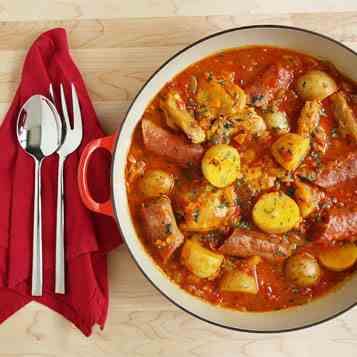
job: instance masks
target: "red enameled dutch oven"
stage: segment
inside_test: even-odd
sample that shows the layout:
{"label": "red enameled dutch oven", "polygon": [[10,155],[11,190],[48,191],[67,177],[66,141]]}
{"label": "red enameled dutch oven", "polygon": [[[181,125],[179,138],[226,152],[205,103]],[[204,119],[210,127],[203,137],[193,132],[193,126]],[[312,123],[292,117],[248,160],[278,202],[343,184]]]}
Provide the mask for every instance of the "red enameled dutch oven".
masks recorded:
{"label": "red enameled dutch oven", "polygon": [[[177,74],[190,65],[207,56],[221,50],[250,45],[267,45],[288,48],[330,61],[343,73],[357,82],[357,53],[340,43],[323,35],[302,29],[281,26],[265,25],[236,28],[211,35],[183,49],[167,61],[152,75],[141,89],[131,104],[122,125],[114,135],[95,140],[86,147],[81,158],[79,170],[79,187],[84,204],[93,211],[111,216],[115,218],[128,248],[135,262],[149,281],[164,295],[175,304],[187,312],[205,321],[227,328],[252,332],[279,332],[293,330],[311,326],[330,319],[349,309],[357,303],[357,276],[355,275],[339,288],[323,297],[305,305],[278,311],[260,313],[235,311],[212,305],[190,295],[169,280],[146,252],[137,236],[129,211],[125,181],[125,166],[133,132],[148,104],[164,85]],[[107,202],[99,203],[92,198],[87,183],[87,167],[93,153],[97,148],[104,148],[112,154],[111,184],[111,197]]]}

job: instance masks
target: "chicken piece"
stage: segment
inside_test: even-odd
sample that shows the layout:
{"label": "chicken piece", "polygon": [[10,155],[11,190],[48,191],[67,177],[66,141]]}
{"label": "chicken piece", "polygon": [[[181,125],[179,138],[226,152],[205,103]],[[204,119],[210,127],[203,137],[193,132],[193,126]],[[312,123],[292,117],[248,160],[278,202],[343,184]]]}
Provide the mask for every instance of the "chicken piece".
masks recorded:
{"label": "chicken piece", "polygon": [[244,90],[233,82],[233,81],[226,80],[223,82],[223,86],[226,91],[233,99],[234,103],[233,110],[236,112],[240,112],[246,107],[247,101],[247,96]]}
{"label": "chicken piece", "polygon": [[130,185],[139,177],[144,175],[144,170],[146,165],[144,161],[140,160],[138,161],[133,155],[129,155],[128,159],[127,178],[128,188],[130,188]]}
{"label": "chicken piece", "polygon": [[272,262],[281,262],[291,255],[293,247],[288,240],[283,239],[278,236],[265,234],[260,232],[242,229],[235,229],[231,236],[225,240],[225,242],[219,247],[218,252],[226,255],[242,257],[260,256]]}
{"label": "chicken piece", "polygon": [[198,104],[198,114],[200,118],[217,118],[221,115],[230,115],[244,109],[247,99],[246,95],[242,88],[241,88],[233,82],[233,78],[225,78],[218,79],[213,77],[212,74],[207,74],[206,78],[200,78],[198,82],[198,88],[196,96],[196,100]]}
{"label": "chicken piece", "polygon": [[321,103],[316,100],[311,101],[306,101],[298,119],[298,125],[297,134],[298,134],[306,138],[310,138],[310,137],[313,132],[317,127],[320,119]]}
{"label": "chicken piece", "polygon": [[174,252],[184,241],[184,237],[177,226],[170,199],[164,195],[151,200],[148,202],[143,204],[141,211],[146,235],[157,249],[165,264]]}
{"label": "chicken piece", "polygon": [[246,185],[248,185],[251,192],[255,195],[264,190],[270,189],[274,187],[277,179],[282,179],[286,175],[286,171],[275,164],[273,160],[267,158],[264,162],[264,168],[262,165],[242,164],[241,167],[242,176]]}
{"label": "chicken piece", "polygon": [[275,63],[271,65],[249,85],[244,89],[248,96],[248,104],[251,104],[257,107],[266,107],[278,92],[281,92],[287,90],[293,79],[293,71],[281,63]]}
{"label": "chicken piece", "polygon": [[312,150],[321,154],[325,154],[328,146],[328,137],[326,132],[324,128],[320,126],[317,126],[313,132],[312,135]]}
{"label": "chicken piece", "polygon": [[165,101],[161,101],[160,104],[161,109],[164,111],[166,118],[167,125],[171,128],[174,129],[180,128],[187,136],[193,143],[197,144],[202,143],[205,139],[205,132],[198,124],[191,114],[187,111],[185,103],[177,91],[170,91],[167,95]]}
{"label": "chicken piece", "polygon": [[248,107],[239,113],[233,116],[226,118],[222,118],[216,119],[211,127],[207,133],[207,137],[211,142],[215,144],[222,143],[229,143],[233,135],[239,135],[244,136],[244,138],[255,136],[261,136],[266,131],[267,127],[262,117],[256,113],[253,107]]}
{"label": "chicken piece", "polygon": [[346,100],[345,96],[341,90],[331,96],[332,105],[335,117],[338,123],[340,132],[343,137],[347,136],[353,139],[354,142],[357,142],[357,120],[352,110],[348,104]]}
{"label": "chicken piece", "polygon": [[351,179],[357,177],[357,151],[353,151],[335,160],[330,161],[326,163],[321,171],[317,175],[316,180],[313,180],[315,184],[323,188],[327,188],[332,187],[338,184]]}
{"label": "chicken piece", "polygon": [[156,154],[164,157],[184,167],[190,167],[193,165],[199,165],[204,151],[203,147],[198,144],[189,144],[183,137],[173,134],[157,125],[148,119],[144,118],[141,123],[142,129],[143,140],[146,148]]}
{"label": "chicken piece", "polygon": [[179,226],[183,231],[198,232],[206,232],[220,228],[230,224],[235,217],[237,217],[237,198],[234,190],[232,186],[222,189],[217,189],[209,185],[191,187],[188,191],[185,192],[181,189],[176,200],[180,211],[182,211],[184,216],[184,222]]}
{"label": "chicken piece", "polygon": [[303,218],[307,217],[312,213],[319,207],[319,203],[323,197],[323,193],[317,189],[306,183],[305,183],[298,179],[295,179],[295,186],[296,188],[294,193],[294,197],[300,209],[301,214]]}

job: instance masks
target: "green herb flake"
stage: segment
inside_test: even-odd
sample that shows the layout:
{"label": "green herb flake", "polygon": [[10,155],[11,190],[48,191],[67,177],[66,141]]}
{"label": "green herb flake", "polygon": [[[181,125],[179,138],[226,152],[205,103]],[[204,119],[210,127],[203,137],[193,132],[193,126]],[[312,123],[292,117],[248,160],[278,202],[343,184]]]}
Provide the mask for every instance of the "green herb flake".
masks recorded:
{"label": "green herb flake", "polygon": [[246,229],[251,229],[251,224],[249,222],[242,220],[241,221],[235,224],[235,228]]}
{"label": "green herb flake", "polygon": [[173,231],[172,230],[172,225],[171,223],[167,223],[166,225],[165,223],[165,233],[169,235],[170,233],[171,235]]}
{"label": "green herb flake", "polygon": [[306,175],[301,175],[301,179],[302,178],[311,182],[314,182],[316,180],[317,176],[318,175],[314,172],[312,171],[305,174]]}
{"label": "green herb flake", "polygon": [[338,136],[338,129],[336,128],[332,128],[331,133],[331,137],[334,138],[338,138],[339,134]]}
{"label": "green herb flake", "polygon": [[193,220],[197,223],[199,219],[200,213],[200,212],[199,208],[196,208],[193,212],[192,214]]}
{"label": "green herb flake", "polygon": [[230,121],[226,121],[223,125],[224,129],[229,129],[233,127],[233,123]]}
{"label": "green herb flake", "polygon": [[295,188],[291,186],[287,188],[286,193],[288,196],[293,197],[295,192]]}
{"label": "green herb flake", "polygon": [[228,207],[228,203],[226,202],[222,202],[217,206],[219,209],[223,209]]}

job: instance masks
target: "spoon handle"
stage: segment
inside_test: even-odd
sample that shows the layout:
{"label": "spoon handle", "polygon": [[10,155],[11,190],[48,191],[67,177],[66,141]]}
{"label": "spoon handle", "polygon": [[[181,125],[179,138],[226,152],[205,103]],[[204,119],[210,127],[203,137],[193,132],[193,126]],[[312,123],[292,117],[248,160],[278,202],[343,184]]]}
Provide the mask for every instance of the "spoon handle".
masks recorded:
{"label": "spoon handle", "polygon": [[64,242],[64,181],[63,176],[65,156],[59,154],[58,173],[58,179],[57,202],[57,210],[56,233],[56,245],[55,282],[55,293],[60,294],[65,294],[65,275]]}
{"label": "spoon handle", "polygon": [[42,226],[41,203],[41,167],[42,161],[38,160],[35,160],[35,176],[34,199],[34,214],[33,237],[33,251],[32,274],[32,296],[42,296],[43,284],[43,278],[42,255]]}

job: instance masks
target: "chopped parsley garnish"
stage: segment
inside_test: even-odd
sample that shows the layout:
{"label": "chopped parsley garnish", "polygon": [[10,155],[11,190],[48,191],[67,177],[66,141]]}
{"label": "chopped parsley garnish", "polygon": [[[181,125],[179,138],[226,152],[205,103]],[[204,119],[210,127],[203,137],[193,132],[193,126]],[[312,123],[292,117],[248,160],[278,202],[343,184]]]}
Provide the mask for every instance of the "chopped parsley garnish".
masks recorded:
{"label": "chopped parsley garnish", "polygon": [[264,97],[264,95],[255,95],[257,96],[253,96],[252,99],[252,104],[254,105],[258,102],[262,100]]}
{"label": "chopped parsley garnish", "polygon": [[317,177],[317,174],[315,172],[311,171],[305,174],[301,175],[301,179],[302,178],[311,182],[315,181]]}
{"label": "chopped parsley garnish", "polygon": [[227,202],[223,202],[221,203],[217,206],[219,209],[223,209],[228,207],[228,203]]}
{"label": "chopped parsley garnish", "polygon": [[230,121],[226,121],[223,125],[224,129],[229,129],[233,127],[233,123]]}
{"label": "chopped parsley garnish", "polygon": [[241,221],[235,224],[235,228],[245,229],[249,229],[251,228],[251,224],[249,222],[242,220]]}
{"label": "chopped parsley garnish", "polygon": [[245,182],[243,177],[242,177],[238,179],[237,179],[235,183],[236,187],[238,188],[244,184],[244,182]]}
{"label": "chopped parsley garnish", "polygon": [[287,188],[286,194],[291,197],[293,197],[295,192],[295,188],[291,186]]}
{"label": "chopped parsley garnish", "polygon": [[337,138],[338,136],[338,129],[336,128],[332,128],[331,133],[331,137],[333,138]]}
{"label": "chopped parsley garnish", "polygon": [[200,214],[200,210],[197,208],[193,211],[192,216],[194,221],[197,222],[198,222]]}
{"label": "chopped parsley garnish", "polygon": [[167,223],[166,225],[165,223],[165,233],[168,234],[172,234],[172,225],[171,223]]}

